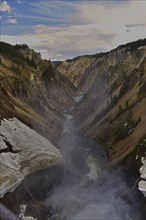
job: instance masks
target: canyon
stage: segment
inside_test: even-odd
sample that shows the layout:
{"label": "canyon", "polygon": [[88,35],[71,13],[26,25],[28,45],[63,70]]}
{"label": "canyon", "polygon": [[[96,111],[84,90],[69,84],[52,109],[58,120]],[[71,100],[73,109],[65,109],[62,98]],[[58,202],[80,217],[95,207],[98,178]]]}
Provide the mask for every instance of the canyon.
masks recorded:
{"label": "canyon", "polygon": [[[144,197],[146,189],[145,172],[146,142],[146,39],[121,45],[110,52],[82,56],[61,62],[53,62],[41,59],[40,54],[31,49],[26,45],[17,45],[13,46],[0,41],[0,158],[0,166],[2,171],[0,175],[0,190],[1,202],[18,216],[19,212],[18,207],[19,203],[27,201],[29,209],[28,214],[32,214],[32,208],[40,201],[37,207],[44,213],[46,209],[53,209],[54,214],[50,215],[51,219],[66,219],[91,218],[90,213],[96,213],[91,216],[104,219],[109,215],[111,219],[121,217],[124,209],[128,211],[124,214],[127,220],[137,218],[144,219],[145,213],[146,201]],[[133,209],[126,206],[126,201],[130,201],[133,206],[132,195],[140,201],[134,207],[137,213],[134,215]],[[32,193],[34,187],[36,192],[41,190],[40,182],[43,178],[43,198]],[[129,192],[141,174],[142,179],[139,183],[134,192]],[[52,185],[56,185],[53,195],[46,197]],[[123,208],[115,212],[115,202],[118,195],[117,203]],[[94,197],[95,193],[103,196],[101,207],[100,200]],[[18,199],[17,208],[11,203],[13,197]],[[122,178],[127,178],[121,186],[120,190],[118,186]],[[38,214],[33,217],[39,219],[48,219]],[[61,208],[60,202],[65,195],[67,199],[63,199]],[[103,191],[109,189],[105,197]],[[143,211],[138,212],[139,204]],[[106,210],[105,213],[100,212],[101,208]],[[114,192],[113,185],[117,185]],[[109,206],[106,200],[113,205]],[[25,188],[30,188],[29,193]],[[126,190],[126,195],[121,192]],[[60,198],[58,203],[55,198]],[[87,194],[91,191],[91,197]],[[69,205],[73,210],[69,211]],[[27,197],[31,197],[30,202]],[[80,206],[80,212],[77,207]]]}

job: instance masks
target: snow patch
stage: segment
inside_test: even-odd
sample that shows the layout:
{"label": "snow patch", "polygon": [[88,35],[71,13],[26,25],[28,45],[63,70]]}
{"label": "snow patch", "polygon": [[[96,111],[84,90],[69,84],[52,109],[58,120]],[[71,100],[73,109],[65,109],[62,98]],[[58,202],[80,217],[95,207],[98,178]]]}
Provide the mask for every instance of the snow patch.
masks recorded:
{"label": "snow patch", "polygon": [[81,95],[73,98],[76,103],[80,102],[82,100],[83,96],[84,95]]}
{"label": "snow patch", "polygon": [[143,179],[139,181],[138,185],[138,189],[142,192],[145,197],[146,197],[146,157],[142,157],[141,160],[142,164],[143,164],[140,169],[140,172],[141,176],[139,176]]}
{"label": "snow patch", "polygon": [[18,217],[22,220],[36,220],[38,219],[31,217],[33,216],[25,216],[26,209],[26,205],[24,204],[23,206],[21,203],[20,208],[20,213]]}

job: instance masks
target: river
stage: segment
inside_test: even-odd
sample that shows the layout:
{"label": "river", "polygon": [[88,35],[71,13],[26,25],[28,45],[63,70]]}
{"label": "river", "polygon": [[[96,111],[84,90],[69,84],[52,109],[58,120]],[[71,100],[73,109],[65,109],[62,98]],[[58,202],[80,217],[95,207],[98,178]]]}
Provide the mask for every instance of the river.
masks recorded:
{"label": "river", "polygon": [[[62,165],[49,169],[37,172],[27,177],[22,183],[13,193],[9,193],[4,197],[3,202],[5,204],[18,216],[23,220],[34,219],[30,217],[25,219],[24,216],[32,216],[38,220],[116,220],[135,220],[139,219],[140,214],[139,195],[136,190],[131,190],[131,186],[127,182],[126,178],[127,172],[121,167],[114,168],[109,166],[108,160],[104,151],[98,144],[86,137],[77,130],[74,120],[70,110],[66,110],[63,114],[65,119],[64,125],[61,133],[59,142],[60,150],[64,157],[64,161]],[[24,211],[25,213],[19,213]]]}

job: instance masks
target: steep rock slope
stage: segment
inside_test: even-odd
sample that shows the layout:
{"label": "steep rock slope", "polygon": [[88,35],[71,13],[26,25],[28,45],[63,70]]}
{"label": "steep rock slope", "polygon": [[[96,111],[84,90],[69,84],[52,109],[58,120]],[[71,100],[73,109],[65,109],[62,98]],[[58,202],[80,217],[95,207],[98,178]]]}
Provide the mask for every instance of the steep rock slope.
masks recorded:
{"label": "steep rock slope", "polygon": [[61,163],[61,155],[57,149],[46,139],[30,128],[15,118],[7,120],[2,120],[0,127],[0,166],[1,170],[0,175],[0,198],[8,192],[12,191],[21,183],[25,176],[37,170],[48,168]]}
{"label": "steep rock slope", "polygon": [[57,66],[58,71],[63,75],[67,77],[76,87],[78,86],[84,73],[86,70],[86,69],[90,68],[91,64],[94,63],[95,59],[90,57],[86,57],[82,56],[84,57],[79,57],[72,60],[69,60],[62,62],[58,65]]}
{"label": "steep rock slope", "polygon": [[78,87],[80,83],[81,81],[82,83],[82,78],[91,71],[92,67],[93,65],[94,67],[94,62],[98,59],[105,55],[105,53],[98,53],[94,55],[89,55],[79,56],[72,59],[69,59],[63,62],[59,62],[56,66],[58,71],[61,73],[59,74],[66,76],[72,84],[76,87]]}
{"label": "steep rock slope", "polygon": [[58,164],[61,158],[59,151],[54,147],[58,147],[58,139],[60,138],[60,134],[65,119],[62,113],[67,108],[74,104],[74,99],[72,98],[78,94],[77,89],[70,83],[66,77],[59,75],[55,68],[50,61],[42,60],[39,53],[37,53],[26,45],[17,45],[13,46],[4,42],[0,42],[0,119],[0,165],[1,169],[0,180],[0,198],[8,192],[12,191],[20,184],[24,177],[33,172],[42,169],[48,168]]}
{"label": "steep rock slope", "polygon": [[[139,167],[141,163],[141,157],[146,150],[145,136],[146,132],[146,39],[145,39],[123,45],[122,45],[115,49],[99,56],[95,55],[90,57],[78,58],[74,59],[67,64],[63,63],[60,71],[66,75],[70,78],[70,75],[76,76],[76,70],[80,74],[78,82],[74,81],[71,77],[72,82],[78,87],[83,97],[77,104],[73,114],[76,116],[78,125],[82,131],[83,131],[91,138],[102,144],[107,152],[112,163],[121,161],[128,156],[128,160],[132,162],[134,161],[134,165]],[[64,65],[67,65],[67,72],[63,71]],[[82,70],[82,61],[84,59],[84,67]],[[70,62],[72,65],[69,69]],[[78,65],[78,71],[76,68]]]}
{"label": "steep rock slope", "polygon": [[0,45],[0,103],[1,107],[0,112],[1,118],[15,117],[29,126],[34,128],[53,142],[57,144],[57,140],[59,137],[59,132],[62,126],[64,118],[60,113],[66,108],[74,103],[73,97],[78,93],[74,86],[70,83],[66,77],[60,76],[50,61],[42,60],[39,54],[34,51],[29,49],[27,45],[18,45],[14,46],[1,42]]}

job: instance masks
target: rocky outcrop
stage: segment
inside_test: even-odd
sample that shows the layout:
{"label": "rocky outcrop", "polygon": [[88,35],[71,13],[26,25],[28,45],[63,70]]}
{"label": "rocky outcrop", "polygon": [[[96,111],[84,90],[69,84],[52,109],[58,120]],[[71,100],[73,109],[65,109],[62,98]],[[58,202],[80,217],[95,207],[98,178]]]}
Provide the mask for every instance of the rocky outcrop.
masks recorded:
{"label": "rocky outcrop", "polygon": [[42,54],[38,53],[32,49],[31,49],[25,44],[21,44],[23,45],[17,45],[17,47],[20,52],[23,56],[29,60],[34,62],[35,64],[39,64],[39,63],[41,60],[41,55]]}
{"label": "rocky outcrop", "polygon": [[51,167],[61,163],[62,157],[59,151],[52,145],[50,141],[49,141],[39,134],[15,118],[7,120],[2,120],[0,127],[0,165],[1,169],[0,176],[0,197],[1,197],[8,192],[12,191],[21,183],[25,176],[35,171]]}
{"label": "rocky outcrop", "polygon": [[91,68],[90,67],[94,61],[97,59],[93,58],[84,56],[76,58],[75,59],[62,62],[57,66],[57,69],[60,73],[61,74],[67,77],[75,87],[79,87],[78,86],[81,81],[82,77],[87,70]]}
{"label": "rocky outcrop", "polygon": [[64,121],[63,111],[75,102],[73,97],[78,95],[78,92],[66,77],[60,75],[50,61],[42,60],[40,55],[26,45],[19,45],[13,46],[3,42],[0,42],[0,122],[0,165],[1,169],[0,180],[0,195],[1,197],[10,191],[12,191],[20,184],[24,177],[33,172],[41,169],[45,169],[58,164],[61,159],[61,156],[59,152],[51,143],[58,147],[58,142]]}
{"label": "rocky outcrop", "polygon": [[[27,58],[27,52],[32,50],[25,45],[18,45],[14,46],[1,42],[0,43],[0,103],[1,107],[0,112],[1,118],[6,118],[15,117],[25,124],[34,129],[49,139],[52,143],[57,144],[60,133],[64,119],[64,117],[60,113],[74,103],[75,103],[73,97],[78,95],[78,91],[69,81],[66,77],[60,75],[50,61],[43,60],[38,57],[33,60],[36,62],[29,62],[32,60]],[[37,54],[37,53],[33,51],[33,54]]]}

